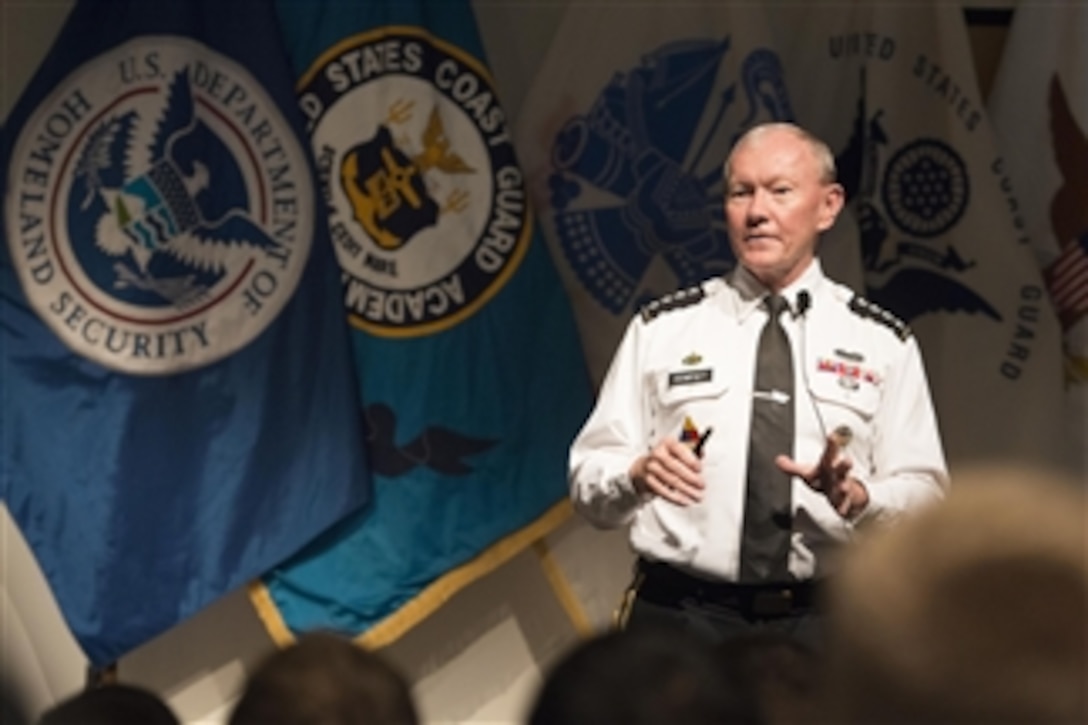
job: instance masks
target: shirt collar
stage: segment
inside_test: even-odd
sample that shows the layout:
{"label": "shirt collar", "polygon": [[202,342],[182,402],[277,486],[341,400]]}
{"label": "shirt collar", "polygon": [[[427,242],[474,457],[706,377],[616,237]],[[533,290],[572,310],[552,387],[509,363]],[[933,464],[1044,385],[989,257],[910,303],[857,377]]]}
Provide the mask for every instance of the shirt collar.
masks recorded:
{"label": "shirt collar", "polygon": [[[742,322],[759,307],[763,298],[769,294],[769,290],[748,270],[741,265],[737,265],[731,274],[730,284],[737,293],[736,308],[738,318]],[[814,258],[799,278],[782,290],[780,294],[786,298],[791,314],[798,314],[798,294],[804,290],[811,296],[815,294],[825,277],[822,270],[822,266],[818,258]]]}

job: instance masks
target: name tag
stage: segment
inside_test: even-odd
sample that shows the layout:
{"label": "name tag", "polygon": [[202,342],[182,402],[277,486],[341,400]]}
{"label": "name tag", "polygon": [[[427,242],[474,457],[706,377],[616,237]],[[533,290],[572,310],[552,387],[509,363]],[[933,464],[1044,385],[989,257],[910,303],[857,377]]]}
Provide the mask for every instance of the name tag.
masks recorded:
{"label": "name tag", "polygon": [[669,387],[712,381],[712,369],[700,369],[698,370],[693,370],[670,373],[668,379]]}

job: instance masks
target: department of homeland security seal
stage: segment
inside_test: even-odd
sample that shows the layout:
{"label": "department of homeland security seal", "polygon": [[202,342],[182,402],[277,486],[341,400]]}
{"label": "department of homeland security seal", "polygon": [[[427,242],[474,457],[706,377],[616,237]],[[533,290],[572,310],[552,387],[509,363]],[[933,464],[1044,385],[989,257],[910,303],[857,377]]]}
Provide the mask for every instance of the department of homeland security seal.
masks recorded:
{"label": "department of homeland security seal", "polygon": [[309,253],[314,224],[314,192],[303,147],[274,102],[245,68],[195,40],[176,36],[143,36],[117,47],[78,67],[39,104],[18,135],[9,166],[5,216],[12,260],[30,306],[71,350],[108,368],[133,374],[162,375],[207,365],[242,348],[274,321],[296,288]]}
{"label": "department of homeland security seal", "polygon": [[330,228],[344,279],[345,306],[352,324],[374,334],[387,337],[412,337],[442,331],[467,318],[489,300],[510,278],[528,247],[533,227],[524,182],[489,73],[472,55],[415,27],[392,26],[349,37],[326,51],[309,69],[300,83],[299,103],[307,118],[324,198],[329,208]]}

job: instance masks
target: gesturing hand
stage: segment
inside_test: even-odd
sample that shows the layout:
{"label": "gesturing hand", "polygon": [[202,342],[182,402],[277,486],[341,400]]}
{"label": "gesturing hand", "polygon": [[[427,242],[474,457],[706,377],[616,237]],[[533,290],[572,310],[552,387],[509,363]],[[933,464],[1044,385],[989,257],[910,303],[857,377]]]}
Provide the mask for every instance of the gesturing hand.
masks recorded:
{"label": "gesturing hand", "polygon": [[815,490],[824,493],[832,507],[843,517],[852,518],[862,511],[868,504],[869,498],[866,486],[849,475],[853,462],[842,454],[843,441],[840,433],[834,432],[827,437],[824,450],[816,466],[805,466],[782,454],[776,458],[776,465],[786,473],[799,477]]}
{"label": "gesturing hand", "polygon": [[630,476],[637,490],[641,492],[650,492],[683,507],[701,501],[705,485],[701,473],[701,462],[688,445],[670,437],[662,440],[647,454],[636,459],[629,469]]}

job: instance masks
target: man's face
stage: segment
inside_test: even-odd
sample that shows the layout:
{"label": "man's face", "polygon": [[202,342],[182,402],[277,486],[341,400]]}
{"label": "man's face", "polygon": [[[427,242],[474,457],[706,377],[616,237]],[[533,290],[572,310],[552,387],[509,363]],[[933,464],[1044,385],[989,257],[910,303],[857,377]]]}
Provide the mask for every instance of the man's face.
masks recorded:
{"label": "man's face", "polygon": [[822,182],[820,167],[813,148],[806,140],[786,129],[778,129],[746,140],[733,151],[726,191],[725,210],[731,244],[737,260],[770,289],[779,290],[799,278],[814,256],[819,234],[831,227],[843,203],[843,191],[840,185]]}

